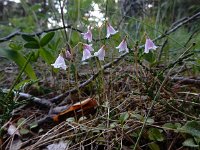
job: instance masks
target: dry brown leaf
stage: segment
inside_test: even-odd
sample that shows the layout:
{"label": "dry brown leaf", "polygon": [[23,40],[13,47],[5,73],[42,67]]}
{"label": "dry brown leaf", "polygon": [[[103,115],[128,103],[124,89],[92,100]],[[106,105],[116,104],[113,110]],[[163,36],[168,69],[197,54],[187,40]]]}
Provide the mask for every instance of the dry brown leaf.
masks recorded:
{"label": "dry brown leaf", "polygon": [[55,116],[53,118],[54,121],[56,122],[64,120],[68,117],[74,116],[78,116],[82,114],[87,115],[92,113],[96,108],[96,106],[98,106],[97,102],[96,100],[92,98],[89,98],[85,100],[80,102],[76,103],[67,109],[68,110],[63,111]]}

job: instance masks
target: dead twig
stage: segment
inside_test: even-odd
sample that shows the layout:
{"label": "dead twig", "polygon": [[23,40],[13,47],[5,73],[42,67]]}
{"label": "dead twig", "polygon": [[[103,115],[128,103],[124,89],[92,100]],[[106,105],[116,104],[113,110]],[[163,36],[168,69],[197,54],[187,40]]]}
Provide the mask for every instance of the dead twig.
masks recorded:
{"label": "dead twig", "polygon": [[200,12],[199,12],[195,14],[190,17],[187,17],[187,19],[183,18],[185,19],[180,19],[183,21],[178,21],[177,20],[178,24],[166,32],[165,33],[165,34],[158,36],[155,40],[161,39],[162,38],[174,32],[182,26],[186,24],[195,20],[196,19],[200,19],[200,18],[197,17],[200,17]]}
{"label": "dead twig", "polygon": [[169,79],[173,82],[179,82],[179,84],[191,84],[200,86],[200,80],[199,79],[195,79],[182,77],[174,77]]}

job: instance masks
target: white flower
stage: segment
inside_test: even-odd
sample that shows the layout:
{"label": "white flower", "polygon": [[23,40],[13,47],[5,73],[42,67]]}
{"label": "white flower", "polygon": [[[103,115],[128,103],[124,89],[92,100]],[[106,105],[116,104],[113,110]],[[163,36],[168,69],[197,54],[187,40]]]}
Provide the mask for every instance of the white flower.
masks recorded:
{"label": "white flower", "polygon": [[106,37],[109,38],[111,34],[112,35],[113,35],[117,33],[119,31],[116,31],[107,21],[107,33]]}
{"label": "white flower", "polygon": [[83,44],[83,54],[82,61],[83,61],[90,58],[91,56],[92,58],[91,51],[94,51],[93,47],[92,49],[92,44]]}
{"label": "white flower", "polygon": [[105,48],[104,50],[105,45],[103,45],[98,51],[94,53],[94,56],[97,56],[99,60],[104,60],[105,54]]}
{"label": "white flower", "polygon": [[148,53],[149,53],[149,50],[154,49],[152,50],[156,50],[157,46],[153,43],[151,39],[147,38],[146,40],[145,47],[145,51],[143,52]]}
{"label": "white flower", "polygon": [[83,53],[82,60],[83,61],[90,58],[91,57],[92,57],[90,50],[86,49],[83,49]]}
{"label": "white flower", "polygon": [[121,43],[120,43],[118,47],[115,48],[119,49],[119,53],[120,52],[124,51],[129,52],[129,48],[128,50],[127,45],[126,38],[124,38]]}
{"label": "white flower", "polygon": [[84,39],[88,40],[90,43],[92,40],[92,33],[90,29],[87,29],[89,30],[85,33],[80,33],[82,34]]}
{"label": "white flower", "polygon": [[90,51],[94,51],[93,47],[92,49],[92,44],[83,44],[83,49],[88,49]]}
{"label": "white flower", "polygon": [[66,66],[64,58],[61,56],[61,55],[60,53],[54,64],[50,64],[55,68],[61,68],[65,70],[66,70],[67,66]]}

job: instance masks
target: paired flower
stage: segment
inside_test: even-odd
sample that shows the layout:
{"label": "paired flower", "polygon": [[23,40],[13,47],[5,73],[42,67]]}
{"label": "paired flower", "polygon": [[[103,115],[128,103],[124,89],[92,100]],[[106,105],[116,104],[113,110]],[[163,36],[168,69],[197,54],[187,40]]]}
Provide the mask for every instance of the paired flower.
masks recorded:
{"label": "paired flower", "polygon": [[92,33],[90,27],[86,33],[80,33],[82,34],[84,39],[88,40],[90,43],[92,40]]}
{"label": "paired flower", "polygon": [[98,51],[94,53],[94,56],[98,57],[99,60],[104,60],[105,54],[105,48],[104,50],[105,46],[104,44]]}
{"label": "paired flower", "polygon": [[65,54],[66,58],[70,60],[72,57],[71,52],[70,54],[69,50],[66,50]]}
{"label": "paired flower", "polygon": [[111,34],[112,35],[113,35],[117,33],[119,31],[116,31],[107,21],[106,25],[107,23],[107,33],[106,37],[109,38]]}
{"label": "paired flower", "polygon": [[156,50],[157,46],[155,45],[151,39],[147,38],[146,41],[145,45],[145,49],[144,53],[149,53],[149,49],[150,50],[153,49],[151,50]]}
{"label": "paired flower", "polygon": [[115,48],[119,49],[119,53],[120,52],[124,51],[129,52],[129,49],[127,47],[126,36],[119,45],[119,46]]}
{"label": "paired flower", "polygon": [[92,49],[92,44],[83,44],[83,49],[88,49],[90,51],[94,51],[93,47]]}
{"label": "paired flower", "polygon": [[66,66],[64,58],[61,56],[61,55],[60,53],[54,64],[50,64],[55,68],[61,68],[65,70],[66,70],[67,66]]}
{"label": "paired flower", "polygon": [[90,58],[91,56],[92,58],[91,51],[94,51],[93,47],[92,49],[92,44],[88,45],[89,44],[83,44],[83,54],[82,61],[83,61]]}

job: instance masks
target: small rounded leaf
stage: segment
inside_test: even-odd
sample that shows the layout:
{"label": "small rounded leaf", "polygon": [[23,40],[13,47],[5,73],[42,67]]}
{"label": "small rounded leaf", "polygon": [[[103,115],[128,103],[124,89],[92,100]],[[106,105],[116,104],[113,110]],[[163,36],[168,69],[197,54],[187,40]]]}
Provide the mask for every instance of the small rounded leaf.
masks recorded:
{"label": "small rounded leaf", "polygon": [[48,33],[43,37],[42,38],[40,41],[40,46],[42,47],[48,44],[53,38],[55,34],[55,32],[51,32],[49,33]]}
{"label": "small rounded leaf", "polygon": [[40,47],[38,42],[32,41],[27,43],[23,46],[26,48],[31,49],[38,49]]}
{"label": "small rounded leaf", "polygon": [[25,135],[29,133],[29,130],[25,129],[26,128],[21,128],[19,132],[20,132],[21,135]]}
{"label": "small rounded leaf", "polygon": [[22,37],[25,41],[29,42],[33,42],[31,41],[37,42],[37,41],[33,36],[27,35],[22,35]]}

